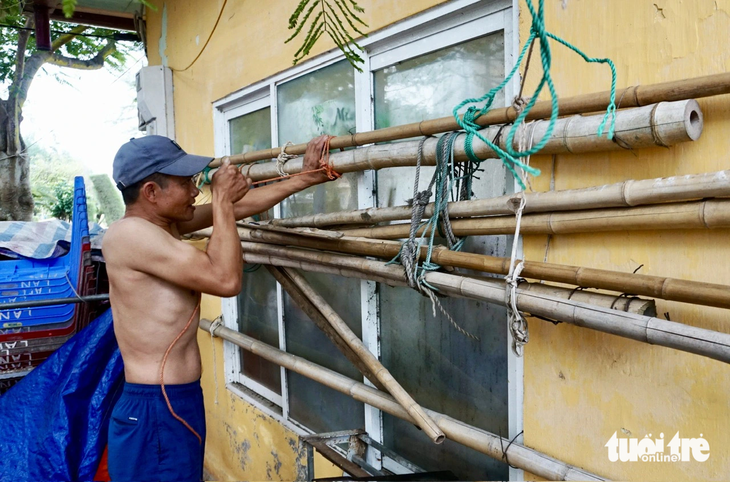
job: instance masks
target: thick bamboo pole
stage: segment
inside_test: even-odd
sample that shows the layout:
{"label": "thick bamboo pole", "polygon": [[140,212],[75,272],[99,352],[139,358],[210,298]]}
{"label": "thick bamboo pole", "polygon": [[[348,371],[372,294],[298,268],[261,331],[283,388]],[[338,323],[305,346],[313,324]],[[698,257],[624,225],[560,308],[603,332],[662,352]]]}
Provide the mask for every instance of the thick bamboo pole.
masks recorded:
{"label": "thick bamboo pole", "polygon": [[[585,210],[594,209],[625,207],[723,197],[730,197],[730,170],[701,174],[642,180],[629,180],[614,184],[582,189],[540,192],[524,192],[526,202],[523,213]],[[287,227],[321,227],[351,224],[372,224],[400,220],[410,220],[412,211],[410,206],[391,207],[316,214],[307,216],[276,219],[271,220],[271,224]],[[511,194],[492,198],[448,203],[448,211],[451,219],[480,216],[511,215],[520,201],[520,194]],[[433,215],[433,204],[429,204],[426,208],[424,216],[429,217]]]}
{"label": "thick bamboo pole", "polygon": [[[582,290],[570,289],[547,284],[522,282],[519,286],[522,290],[545,294],[559,298],[570,299],[584,303],[631,313],[653,317],[657,315],[655,301],[631,296],[616,296]],[[362,271],[347,269],[310,262],[290,260],[284,257],[247,251],[243,256],[246,263],[264,265],[271,269],[275,266],[300,269],[304,271],[336,275],[379,282],[391,286],[409,286],[404,281],[386,278]],[[245,246],[252,243],[241,243]]]}
{"label": "thick bamboo pole", "polygon": [[[635,207],[535,214],[529,214],[522,217],[520,232],[524,234],[564,234],[594,232],[683,229],[710,229],[730,227],[730,200],[710,200],[681,203],[672,203]],[[480,218],[457,219],[450,222],[455,236],[464,236],[514,234],[516,220],[515,216],[492,216]],[[347,236],[383,239],[397,239],[408,238],[410,231],[410,224],[395,224],[393,225],[365,228],[341,229]],[[423,227],[417,232],[420,236],[424,231]]]}
{"label": "thick bamboo pole", "polygon": [[[730,363],[730,334],[703,329],[661,319],[619,311],[518,289],[517,306],[520,310],[540,317],[544,317],[651,344],[668,347]],[[434,272],[424,274],[424,280],[444,294],[455,295],[506,305],[505,282],[470,278]],[[398,280],[403,279],[403,267],[357,257],[318,252],[293,248],[278,248],[279,256],[292,260],[316,263],[362,271],[384,277]]]}
{"label": "thick bamboo pole", "polygon": [[[522,261],[524,265],[521,275],[528,278],[569,284],[582,287],[602,289],[661,299],[722,308],[730,308],[730,286],[696,281],[648,275],[532,261]],[[262,242],[279,245],[288,245],[391,259],[400,252],[401,244],[395,241],[342,237],[338,239],[318,239],[284,233],[245,228],[238,228],[239,236],[242,241]],[[441,265],[476,270],[496,274],[508,275],[510,258],[452,251],[440,245],[432,251],[432,261]],[[204,229],[195,234],[203,237],[210,236],[212,229]],[[426,251],[425,246],[421,251],[421,259],[425,259]]]}
{"label": "thick bamboo pole", "polygon": [[[550,480],[579,480],[602,481],[606,479],[565,463],[517,443],[512,443],[508,440],[486,431],[469,425],[440,413],[426,409],[426,413],[432,418],[449,439],[496,459],[503,460],[504,454],[502,447],[509,447],[506,451],[510,463],[529,472]],[[221,326],[216,328],[214,334],[260,357],[306,377],[392,415],[415,424],[415,422],[404,408],[399,405],[392,396],[309,361],[273,347],[236,331]],[[212,322],[203,318],[200,322],[200,329],[210,332]]]}
{"label": "thick bamboo pole", "polygon": [[266,265],[267,270],[279,283],[289,296],[294,302],[330,340],[351,363],[380,390],[386,390],[370,369],[331,326],[325,317],[315,305],[299,290],[294,282],[287,276],[282,268]]}
{"label": "thick bamboo pole", "polygon": [[[617,90],[616,95],[620,108],[639,107],[661,102],[676,101],[720,95],[730,93],[730,72],[648,85],[639,85]],[[454,118],[451,116],[443,118],[356,134],[336,137],[330,143],[331,149],[359,146],[375,143],[441,133],[460,129]],[[559,115],[563,116],[595,112],[605,110],[610,102],[610,92],[606,91],[570,97],[561,98],[559,102]],[[493,109],[476,121],[482,126],[511,123],[516,119],[518,114],[513,107]],[[232,163],[239,164],[275,158],[281,152],[278,147],[229,157]],[[526,120],[542,119],[551,117],[551,101],[539,101],[530,112]],[[306,144],[298,144],[287,148],[288,153],[300,155],[305,152]],[[216,159],[210,163],[210,167],[219,167],[222,159]]]}
{"label": "thick bamboo pole", "polygon": [[439,444],[443,443],[445,436],[435,423],[423,410],[418,404],[395,379],[392,375],[366,347],[357,336],[334,310],[309,284],[304,277],[294,270],[285,268],[284,271],[301,292],[318,308],[329,324],[376,377],[387,389],[396,400],[408,413],[415,422],[434,443]]}
{"label": "thick bamboo pole", "polygon": [[[616,118],[616,141],[595,134],[603,115],[559,119],[548,143],[540,152],[546,154],[595,152],[669,145],[698,139],[703,127],[702,114],[695,100],[670,103],[661,103],[657,105],[619,111]],[[343,173],[375,169],[416,165],[419,140],[399,143],[372,145],[364,148],[331,153],[330,162],[336,171]],[[276,162],[247,165],[241,172],[257,181],[280,177]],[[437,138],[426,139],[423,148],[422,165],[436,165]],[[496,154],[482,140],[474,139],[473,146],[475,155],[481,159],[496,158]],[[523,136],[539,140],[545,133],[548,123],[542,122],[523,129]],[[503,128],[494,126],[484,131],[484,136],[495,140],[504,147],[506,136]],[[464,146],[466,135],[462,134],[457,140],[454,149],[454,159],[462,163],[468,159]],[[302,157],[288,161],[283,167],[283,171],[289,174],[299,173],[302,169]],[[517,144],[520,136],[515,136]]]}

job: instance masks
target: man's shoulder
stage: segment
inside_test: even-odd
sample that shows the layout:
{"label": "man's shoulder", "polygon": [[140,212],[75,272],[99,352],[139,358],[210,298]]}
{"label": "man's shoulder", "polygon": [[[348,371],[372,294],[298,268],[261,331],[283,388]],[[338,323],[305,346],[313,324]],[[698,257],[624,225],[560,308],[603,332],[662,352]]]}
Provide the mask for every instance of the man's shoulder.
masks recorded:
{"label": "man's shoulder", "polygon": [[106,257],[108,252],[123,250],[134,250],[136,245],[144,244],[148,244],[152,241],[168,238],[173,239],[171,235],[163,229],[151,222],[139,217],[127,217],[117,221],[110,226],[104,236],[103,243],[103,250]]}

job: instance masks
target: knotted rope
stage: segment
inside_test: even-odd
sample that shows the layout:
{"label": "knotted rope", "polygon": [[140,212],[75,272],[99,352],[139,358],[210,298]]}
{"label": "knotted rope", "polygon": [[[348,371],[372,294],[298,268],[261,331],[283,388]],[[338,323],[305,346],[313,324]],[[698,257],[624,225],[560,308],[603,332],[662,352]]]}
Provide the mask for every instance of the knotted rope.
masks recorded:
{"label": "knotted rope", "polygon": [[281,151],[277,157],[276,166],[277,171],[281,177],[287,177],[290,175],[283,170],[284,164],[289,160],[297,157],[296,155],[288,154],[286,152],[286,147],[293,145],[292,141],[288,141],[281,147]]}
{"label": "knotted rope", "polygon": [[[589,57],[572,44],[546,31],[544,20],[544,0],[539,0],[537,12],[531,0],[525,0],[532,17],[530,34],[514,66],[503,82],[480,98],[466,99],[453,109],[453,114],[460,127],[466,131],[465,150],[469,159],[475,162],[481,162],[474,153],[472,144],[475,136],[496,152],[506,167],[513,175],[522,188],[525,189],[525,185],[515,169],[517,167],[530,174],[537,176],[541,172],[523,163],[518,159],[534,154],[543,148],[550,138],[559,113],[558,98],[550,73],[552,57],[548,38],[552,39],[578,53],[586,62],[609,64],[612,76],[610,102],[605,115],[598,129],[599,137],[603,134],[606,123],[611,119],[607,134],[608,139],[613,139],[615,126],[615,110],[616,68],[609,58],[595,58]],[[505,150],[501,149],[497,144],[487,139],[479,132],[483,127],[476,123],[479,118],[487,113],[491,108],[497,93],[504,89],[518,70],[525,55],[535,39],[539,39],[543,75],[534,92],[522,109],[519,103],[515,108],[518,114],[507,136]],[[552,107],[550,120],[544,136],[536,145],[525,151],[515,151],[513,147],[514,137],[520,125],[527,117],[537,101],[543,89],[547,85],[550,94]],[[459,114],[459,110],[469,104],[477,104],[485,102],[481,109],[474,105],[468,107],[462,118]]]}

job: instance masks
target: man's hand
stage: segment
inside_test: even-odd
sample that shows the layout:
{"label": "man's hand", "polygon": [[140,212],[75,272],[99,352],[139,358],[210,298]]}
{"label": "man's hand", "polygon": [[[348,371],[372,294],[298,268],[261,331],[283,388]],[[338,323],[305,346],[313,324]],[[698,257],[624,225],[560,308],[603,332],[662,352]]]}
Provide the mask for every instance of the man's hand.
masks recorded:
{"label": "man's hand", "polygon": [[[305,152],[303,161],[302,172],[316,170],[320,168],[320,161],[322,157],[326,141],[329,136],[323,135],[309,141]],[[305,176],[311,185],[317,184],[330,180],[324,172],[320,171],[321,172],[312,173]]]}
{"label": "man's hand", "polygon": [[226,159],[223,164],[215,173],[212,178],[211,186],[214,198],[226,202],[235,203],[244,197],[250,189],[252,184],[252,180],[243,176],[239,170]]}

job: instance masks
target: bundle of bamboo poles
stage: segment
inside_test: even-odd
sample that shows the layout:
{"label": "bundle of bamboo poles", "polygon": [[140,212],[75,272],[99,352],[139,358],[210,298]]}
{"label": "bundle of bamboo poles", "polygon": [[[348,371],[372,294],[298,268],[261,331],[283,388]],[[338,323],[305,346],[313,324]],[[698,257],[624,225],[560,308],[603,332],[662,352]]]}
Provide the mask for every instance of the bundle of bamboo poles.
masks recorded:
{"label": "bundle of bamboo poles", "polygon": [[[619,108],[641,107],[662,102],[678,101],[712,96],[730,93],[730,72],[648,85],[639,85],[617,90],[616,97],[619,101]],[[329,144],[332,149],[361,146],[369,144],[454,131],[460,129],[454,118],[450,116],[442,118],[367,132],[333,138]],[[610,92],[598,92],[571,97],[561,98],[559,102],[559,115],[564,116],[602,111],[610,105]],[[475,121],[482,127],[486,126],[511,123],[517,118],[518,112],[512,107],[493,109]],[[226,157],[234,164],[245,164],[258,161],[276,158],[280,152],[280,148],[273,148]],[[551,117],[552,107],[551,101],[539,101],[532,107],[526,120],[544,119]],[[287,149],[288,154],[302,155],[306,149],[306,144],[296,144]],[[220,166],[223,158],[216,158],[209,164],[211,168]]]}
{"label": "bundle of bamboo poles", "polygon": [[[641,206],[672,202],[683,202],[701,199],[730,197],[730,170],[699,174],[642,180],[629,180],[614,184],[580,189],[540,192],[524,192],[525,201],[523,213],[570,211]],[[404,205],[395,207],[373,208],[352,211],[324,213],[305,216],[270,220],[272,224],[287,227],[315,227],[342,226],[350,224],[372,224],[402,220],[410,220],[413,207]],[[448,203],[448,212],[451,219],[486,216],[512,215],[520,201],[520,194],[511,194],[492,198]],[[428,204],[423,215],[428,218],[433,215],[433,204]]]}
{"label": "bundle of bamboo poles", "polygon": [[[628,273],[543,262],[523,261],[522,276],[532,279],[562,283],[580,287],[601,289],[674,301],[725,308],[730,308],[730,286],[635,273]],[[297,232],[288,233],[268,230],[255,225],[238,228],[240,240],[286,246],[290,246],[391,259],[400,252],[401,246],[400,242],[343,236],[327,237],[313,237]],[[473,253],[451,251],[440,245],[432,251],[432,261],[443,266],[468,269],[503,275],[509,272],[510,259]],[[211,236],[212,229],[205,229],[193,234],[204,237]],[[426,257],[426,247],[421,249],[421,260]]]}
{"label": "bundle of bamboo poles", "polygon": [[[571,299],[556,297],[541,293],[518,289],[517,309],[536,316],[567,323],[628,338],[647,343],[676,349],[730,363],[730,334],[722,333],[690,326],[679,323],[579,302]],[[363,258],[302,249],[270,246],[258,243],[244,243],[244,262],[319,271],[321,267],[334,267],[398,281],[403,279],[402,267]],[[429,272],[424,277],[426,282],[444,294],[474,299],[502,305],[506,304],[505,283],[497,280],[477,279],[445,273]]]}
{"label": "bundle of bamboo poles", "polygon": [[[695,99],[675,102],[666,102],[639,108],[617,111],[615,137],[613,141],[597,135],[596,130],[603,119],[602,115],[580,116],[558,119],[548,142],[540,152],[546,154],[595,152],[663,146],[667,147],[682,142],[698,140],[703,128],[703,115]],[[392,144],[380,144],[358,149],[332,153],[329,159],[333,169],[341,173],[396,167],[415,166],[419,147],[419,140]],[[283,167],[274,162],[247,165],[241,171],[255,181],[279,178],[281,169],[288,174],[302,173],[302,157],[286,162]],[[436,138],[426,140],[423,146],[422,165],[436,165]],[[522,135],[537,140],[546,134],[547,122],[537,122],[523,129]],[[474,139],[472,146],[475,155],[481,159],[496,158],[496,153],[479,139]],[[484,134],[505,148],[506,136],[500,134],[512,126],[489,127]],[[464,144],[467,134],[463,134],[456,141],[454,148],[454,161],[461,162],[468,160]],[[230,156],[232,163],[236,156]],[[519,142],[518,135],[515,142]]]}
{"label": "bundle of bamboo poles", "polygon": [[[424,409],[426,414],[432,419],[447,438],[498,460],[502,460],[506,451],[510,463],[529,472],[550,480],[571,480],[602,481],[607,479],[573,466],[532,449],[432,410]],[[273,347],[243,334],[225,327],[217,326],[214,330],[214,336],[218,336],[268,361],[311,379],[369,405],[409,422],[416,423],[409,413],[390,395],[309,361]],[[212,323],[204,318],[200,323],[200,329],[210,332]]]}
{"label": "bundle of bamboo poles", "polygon": [[[605,209],[547,213],[526,215],[522,217],[520,233],[525,234],[563,234],[595,232],[683,229],[713,229],[730,227],[730,200],[709,200],[683,203],[672,203],[626,208]],[[477,218],[451,220],[451,226],[455,236],[465,236],[511,234],[515,232],[516,220],[515,216],[494,216]],[[349,236],[382,239],[397,239],[408,238],[410,231],[410,224],[395,224],[386,226],[340,229]],[[426,229],[422,226],[416,234],[422,235]]]}

